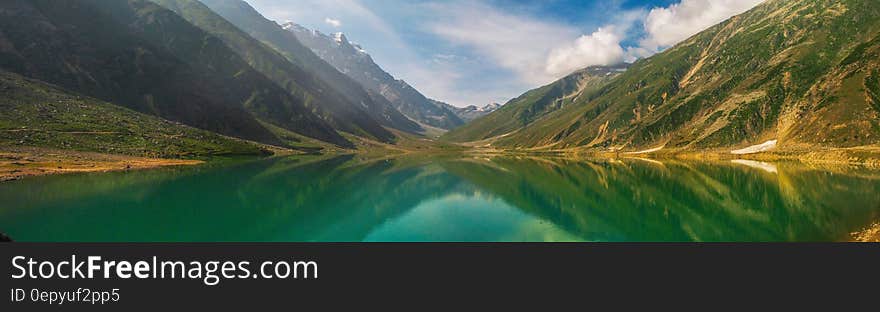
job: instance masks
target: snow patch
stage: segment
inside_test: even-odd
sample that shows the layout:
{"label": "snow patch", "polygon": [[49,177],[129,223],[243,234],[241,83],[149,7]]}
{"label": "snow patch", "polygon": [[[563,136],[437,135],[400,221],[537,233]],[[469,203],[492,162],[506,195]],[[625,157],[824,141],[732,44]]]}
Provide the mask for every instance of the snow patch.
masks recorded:
{"label": "snow patch", "polygon": [[343,33],[342,32],[338,32],[333,34],[333,39],[338,43],[342,43],[345,41],[345,37]]}
{"label": "snow patch", "polygon": [[778,140],[771,140],[761,144],[750,146],[742,149],[731,151],[732,154],[741,155],[759,153],[768,151],[773,149],[776,147]]}

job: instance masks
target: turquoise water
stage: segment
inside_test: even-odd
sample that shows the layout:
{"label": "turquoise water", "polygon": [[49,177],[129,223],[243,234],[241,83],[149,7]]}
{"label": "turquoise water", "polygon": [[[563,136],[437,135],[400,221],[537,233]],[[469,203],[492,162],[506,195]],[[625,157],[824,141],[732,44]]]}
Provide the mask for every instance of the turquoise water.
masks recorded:
{"label": "turquoise water", "polygon": [[579,161],[544,158],[405,158],[363,162],[350,155],[327,159],[291,158],[232,161],[207,165],[140,171],[35,177],[0,184],[0,230],[18,241],[245,241],[652,241],[842,241],[880,217],[880,172],[855,168],[815,168],[792,163],[658,161],[642,159]]}

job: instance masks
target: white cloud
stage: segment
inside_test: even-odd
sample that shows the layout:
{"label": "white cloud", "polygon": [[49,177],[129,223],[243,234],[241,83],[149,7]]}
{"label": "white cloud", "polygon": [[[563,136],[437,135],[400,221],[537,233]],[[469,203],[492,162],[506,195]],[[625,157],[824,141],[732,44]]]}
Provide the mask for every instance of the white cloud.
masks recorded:
{"label": "white cloud", "polygon": [[329,25],[335,27],[339,27],[343,24],[342,23],[341,21],[337,19],[333,19],[328,17],[324,19],[324,22]]}
{"label": "white cloud", "polygon": [[622,62],[624,55],[624,51],[620,44],[623,35],[617,33],[614,26],[602,27],[590,35],[584,35],[580,37],[571,44],[564,45],[553,50],[549,55],[546,62],[546,72],[557,77],[566,75],[574,71],[588,66],[599,65],[609,65]]}
{"label": "white cloud", "polygon": [[569,74],[574,71],[590,66],[599,65],[614,65],[625,61],[632,62],[637,58],[651,55],[636,54],[637,51],[632,48],[624,48],[622,42],[627,38],[627,34],[636,24],[641,25],[648,11],[635,9],[637,10],[621,11],[613,15],[616,16],[610,24],[601,27],[589,35],[582,35],[572,42],[558,46],[548,56],[546,62],[546,70],[549,74],[559,77]]}
{"label": "white cloud", "polygon": [[512,15],[478,1],[457,1],[430,4],[430,10],[443,17],[428,25],[427,30],[455,44],[469,47],[498,65],[517,74],[524,81],[532,85],[537,85],[547,83],[559,77],[548,72],[546,58],[552,49],[577,37],[577,31],[571,27],[539,20],[533,17]]}
{"label": "white cloud", "polygon": [[648,50],[656,51],[676,44],[700,32],[733,16],[745,12],[765,0],[683,0],[679,3],[665,8],[656,8],[652,9],[645,20],[644,25],[647,36],[641,42],[641,47]]}

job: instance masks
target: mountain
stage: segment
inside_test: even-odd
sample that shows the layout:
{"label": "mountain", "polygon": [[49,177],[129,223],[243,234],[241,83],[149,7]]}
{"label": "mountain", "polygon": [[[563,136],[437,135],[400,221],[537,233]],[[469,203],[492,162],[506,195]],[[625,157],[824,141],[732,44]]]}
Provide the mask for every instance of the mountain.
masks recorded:
{"label": "mountain", "polygon": [[232,154],[261,154],[262,150],[256,145],[133,111],[129,109],[88,97],[70,93],[56,86],[0,70],[0,120],[0,146],[32,146],[126,155],[171,158]]}
{"label": "mountain", "polygon": [[[358,83],[324,61],[298,40],[294,34],[285,30],[278,24],[267,19],[245,2],[240,0],[203,0],[202,2],[215,12],[252,37],[275,49],[291,63],[316,77],[319,81],[312,81],[312,89],[318,90],[317,96],[329,98],[319,103],[333,114],[333,118],[337,119],[336,127],[344,127],[353,122],[358,122],[361,126],[357,129],[345,131],[361,135],[365,134],[386,142],[392,142],[395,136],[380,126],[392,128],[411,133],[424,131],[419,125],[402,114],[381,95],[368,92]],[[378,124],[372,127],[365,119],[370,119]]]}
{"label": "mountain", "polygon": [[[655,56],[638,61],[627,70],[595,88],[588,88],[573,95],[572,102],[530,123],[511,113],[518,105],[507,106],[463,129],[449,134],[450,139],[465,141],[507,134],[491,143],[498,146],[523,147],[584,148],[626,150],[737,148],[768,142],[786,149],[825,147],[850,147],[877,143],[880,136],[880,16],[880,7],[872,0],[768,0],[749,11],[710,28]],[[496,127],[492,123],[506,123],[507,127]]]}
{"label": "mountain", "polygon": [[218,133],[270,144],[283,145],[285,141],[265,126],[264,121],[307,136],[342,145],[352,145],[305,107],[303,98],[295,98],[252,68],[220,41],[190,24],[172,12],[144,0],[109,1],[89,0],[60,2],[44,0],[24,1],[16,0],[0,2],[0,68],[60,86],[71,91],[130,108],[134,110]]}
{"label": "mountain", "polygon": [[[175,12],[193,24],[218,37],[252,66],[259,71],[293,94],[307,98],[307,106],[335,128],[341,131],[390,143],[395,137],[383,127],[383,122],[367,112],[370,108],[353,101],[330,82],[323,79],[312,70],[300,64],[289,61],[287,57],[275,49],[250,35],[222,17],[197,0],[151,0]],[[305,53],[312,53],[306,49]]]}
{"label": "mountain", "polygon": [[559,80],[548,85],[528,92],[491,111],[487,116],[447,133],[446,138],[458,141],[476,141],[509,134],[526,127],[542,117],[587,99],[589,93],[594,92],[602,87],[627,69],[628,63],[615,66],[593,66],[575,72]]}
{"label": "mountain", "polygon": [[311,30],[291,22],[281,25],[284,29],[294,34],[301,43],[310,49],[322,59],[333,66],[338,70],[357,82],[370,92],[380,95],[386,99],[397,109],[408,117],[420,123],[434,127],[448,130],[463,125],[464,121],[448,108],[436,104],[404,81],[396,79],[376,64],[368,53],[359,45],[351,43],[345,35],[341,33],[327,35],[315,30]]}
{"label": "mountain", "polygon": [[489,114],[499,109],[502,105],[498,103],[491,103],[486,105],[482,107],[478,107],[474,105],[470,105],[465,107],[456,107],[446,103],[434,101],[437,105],[441,105],[445,107],[451,111],[462,120],[465,122],[469,122],[481,117]]}

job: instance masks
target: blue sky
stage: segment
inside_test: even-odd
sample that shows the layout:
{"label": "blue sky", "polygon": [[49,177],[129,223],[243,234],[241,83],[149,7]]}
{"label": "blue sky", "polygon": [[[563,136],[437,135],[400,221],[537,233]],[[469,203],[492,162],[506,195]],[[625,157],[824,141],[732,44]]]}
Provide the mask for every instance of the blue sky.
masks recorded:
{"label": "blue sky", "polygon": [[268,18],[280,23],[291,21],[325,33],[342,32],[352,41],[361,44],[381,67],[399,79],[403,79],[429,97],[458,106],[475,105],[481,106],[493,102],[502,103],[528,90],[551,82],[577,69],[592,65],[607,65],[649,56],[687,38],[699,31],[755,6],[763,0],[620,0],[600,1],[578,0],[337,0],[245,0]]}

